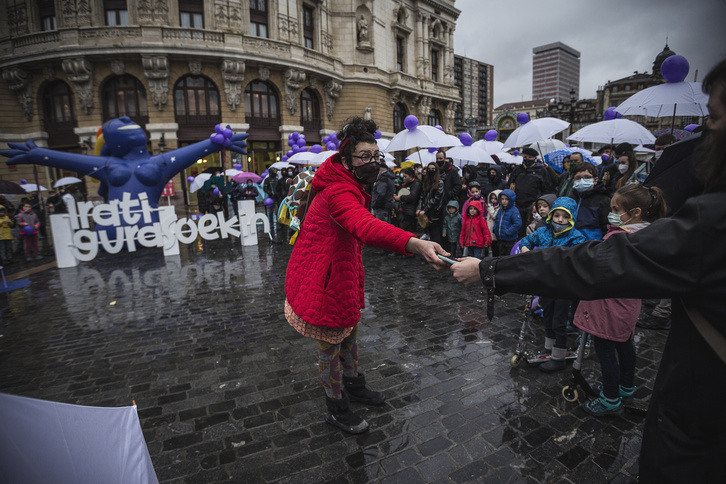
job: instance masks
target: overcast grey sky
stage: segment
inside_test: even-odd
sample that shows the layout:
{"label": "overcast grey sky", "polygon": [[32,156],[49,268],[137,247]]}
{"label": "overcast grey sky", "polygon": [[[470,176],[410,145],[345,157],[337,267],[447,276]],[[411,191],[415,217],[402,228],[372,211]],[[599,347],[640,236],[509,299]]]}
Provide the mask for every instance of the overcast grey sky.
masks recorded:
{"label": "overcast grey sky", "polygon": [[686,80],[692,81],[696,68],[700,82],[711,67],[726,56],[726,0],[456,0],[455,5],[462,12],[457,21],[455,36],[455,53],[494,65],[494,108],[504,103],[532,99],[532,47],[560,41],[581,52],[580,98],[594,98],[598,87],[611,80],[629,76],[635,71],[651,71],[654,58],[663,49],[667,36],[670,49],[687,58],[691,67]]}

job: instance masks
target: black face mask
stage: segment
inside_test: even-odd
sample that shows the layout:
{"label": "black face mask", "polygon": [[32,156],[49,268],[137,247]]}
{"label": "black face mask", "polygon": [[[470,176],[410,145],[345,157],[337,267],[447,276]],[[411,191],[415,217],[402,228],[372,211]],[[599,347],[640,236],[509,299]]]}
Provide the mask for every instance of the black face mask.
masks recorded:
{"label": "black face mask", "polygon": [[446,162],[446,160],[438,161],[437,159],[436,164],[437,164],[439,168],[443,168],[445,166]]}
{"label": "black face mask", "polygon": [[535,161],[533,160],[524,160],[523,163],[524,166],[528,168],[533,166],[535,163]]}
{"label": "black face mask", "polygon": [[488,177],[490,181],[496,181],[497,177],[497,175],[495,174],[489,174]]}
{"label": "black face mask", "polygon": [[436,172],[435,170],[427,170],[427,176],[434,176]]}
{"label": "black face mask", "polygon": [[352,172],[355,178],[360,182],[364,184],[368,184],[373,183],[376,181],[380,169],[383,165],[377,162],[371,162],[366,164],[359,166],[353,168]]}

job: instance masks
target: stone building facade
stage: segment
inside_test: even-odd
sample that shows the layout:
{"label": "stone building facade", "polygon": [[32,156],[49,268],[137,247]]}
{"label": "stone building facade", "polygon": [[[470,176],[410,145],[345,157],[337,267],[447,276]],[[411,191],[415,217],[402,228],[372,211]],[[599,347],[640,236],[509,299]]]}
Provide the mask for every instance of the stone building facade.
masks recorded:
{"label": "stone building facade", "polygon": [[[0,149],[33,138],[38,145],[66,151],[92,151],[99,127],[107,120],[126,114],[146,129],[151,153],[172,149],[210,136],[216,124],[230,125],[234,131],[249,132],[249,156],[226,161],[226,168],[238,161],[251,171],[261,172],[287,150],[288,134],[297,131],[305,134],[308,144],[319,143],[325,135],[337,131],[349,116],[371,116],[389,137],[402,128],[405,115],[416,114],[422,124],[439,124],[453,133],[456,105],[461,101],[454,80],[453,34],[459,13],[452,0],[20,0],[5,2],[0,17],[0,106],[4,115],[0,120]],[[187,201],[186,177],[223,162],[216,155],[188,169],[173,181],[177,192],[173,202]],[[0,162],[0,178],[15,181],[32,176],[32,166],[8,167]],[[41,185],[71,173],[39,167]],[[96,180],[84,179],[89,197],[96,193]]]}

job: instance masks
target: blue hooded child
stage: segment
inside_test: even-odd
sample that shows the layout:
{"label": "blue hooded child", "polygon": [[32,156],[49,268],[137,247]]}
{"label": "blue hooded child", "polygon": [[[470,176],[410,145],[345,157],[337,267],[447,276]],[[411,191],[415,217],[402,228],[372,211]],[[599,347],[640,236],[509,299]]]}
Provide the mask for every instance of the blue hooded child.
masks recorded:
{"label": "blue hooded child", "polygon": [[[559,246],[570,247],[586,241],[587,239],[581,232],[574,228],[576,220],[577,210],[577,203],[572,198],[566,197],[560,197],[555,200],[549,213],[545,221],[545,226],[538,229],[528,236],[521,239],[519,247],[525,247],[531,250],[536,247],[543,248]],[[569,216],[566,224],[559,226],[553,222],[553,216],[557,210],[565,211]]]}

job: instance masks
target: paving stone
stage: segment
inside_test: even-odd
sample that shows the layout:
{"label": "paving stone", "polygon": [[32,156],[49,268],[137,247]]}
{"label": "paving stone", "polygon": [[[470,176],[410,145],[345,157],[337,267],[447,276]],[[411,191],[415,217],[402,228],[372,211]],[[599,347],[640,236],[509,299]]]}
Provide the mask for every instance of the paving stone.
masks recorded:
{"label": "paving stone", "polygon": [[[419,260],[385,257],[373,249],[364,248],[367,306],[361,313],[359,361],[371,387],[387,394],[388,402],[377,408],[354,403],[354,410],[365,414],[371,428],[366,434],[350,436],[324,422],[324,393],[318,384],[316,343],[299,335],[286,323],[283,313],[285,269],[292,249],[288,244],[273,244],[261,238],[259,246],[241,248],[238,241],[220,240],[182,247],[179,258],[165,260],[159,251],[145,248],[133,254],[105,255],[71,269],[50,269],[29,276],[31,285],[0,302],[2,321],[0,391],[73,404],[117,406],[136,400],[144,436],[160,482],[326,483],[409,482],[635,482],[638,471],[637,456],[642,438],[642,417],[632,413],[606,421],[590,417],[579,403],[566,403],[559,392],[569,381],[569,371],[547,376],[527,364],[514,370],[509,365],[521,324],[523,296],[508,295],[498,299],[495,320],[487,321],[481,288],[460,286],[447,274],[434,272]],[[667,334],[637,329],[635,339],[638,356],[636,399],[648,401]],[[591,382],[600,382],[600,367],[593,357],[583,363],[583,375]],[[535,326],[538,335],[533,344],[541,345],[542,326]],[[118,302],[110,308],[109,296]]]}

